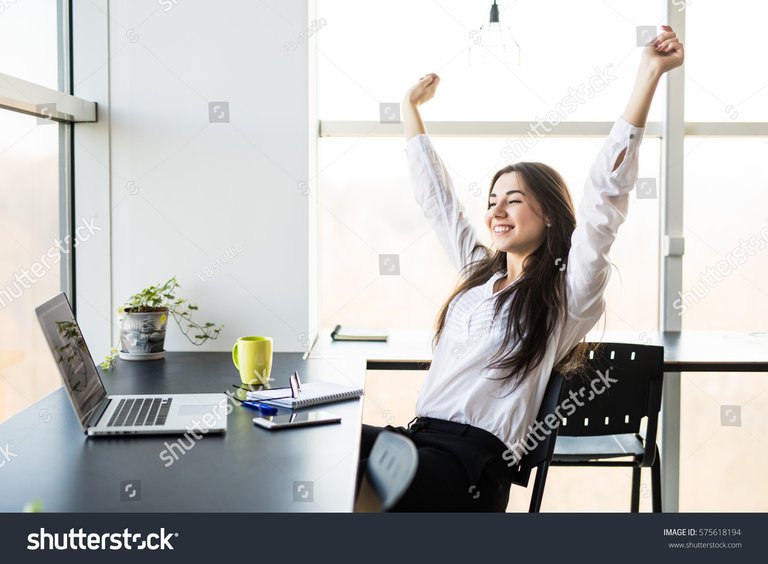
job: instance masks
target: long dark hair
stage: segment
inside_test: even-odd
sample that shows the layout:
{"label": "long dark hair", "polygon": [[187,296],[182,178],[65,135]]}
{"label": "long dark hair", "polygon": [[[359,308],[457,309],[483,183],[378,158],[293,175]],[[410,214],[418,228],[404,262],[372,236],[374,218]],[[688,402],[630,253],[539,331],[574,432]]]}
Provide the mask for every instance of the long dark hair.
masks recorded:
{"label": "long dark hair", "polygon": [[[565,273],[566,262],[571,246],[571,237],[576,225],[575,209],[567,185],[559,173],[547,165],[537,162],[519,162],[507,166],[496,172],[491,182],[489,193],[500,176],[514,171],[541,207],[543,217],[548,217],[551,226],[546,228],[545,238],[541,245],[524,259],[520,277],[497,296],[495,303],[494,318],[507,306],[509,313],[504,340],[486,368],[501,368],[509,374],[502,379],[512,382],[512,390],[542,361],[548,342],[559,320],[565,317],[567,305],[567,293]],[[466,265],[460,273],[460,279],[455,290],[442,307],[438,317],[432,345],[434,349],[443,331],[450,303],[462,292],[485,283],[497,272],[507,270],[507,252],[491,249],[479,243],[475,248],[484,250],[484,257]],[[580,342],[554,368],[566,376],[578,374],[585,364],[586,347]],[[510,342],[519,342],[513,354],[508,351]]]}

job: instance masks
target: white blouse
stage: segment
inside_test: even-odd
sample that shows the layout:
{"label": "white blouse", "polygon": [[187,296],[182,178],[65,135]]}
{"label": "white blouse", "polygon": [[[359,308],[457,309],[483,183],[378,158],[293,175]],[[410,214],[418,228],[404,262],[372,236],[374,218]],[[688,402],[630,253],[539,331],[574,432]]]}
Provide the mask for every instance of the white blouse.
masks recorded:
{"label": "white blouse", "polygon": [[[598,321],[604,310],[603,294],[611,273],[608,254],[619,227],[625,220],[630,192],[635,184],[638,170],[638,150],[644,131],[619,116],[590,170],[577,214],[577,225],[572,235],[572,245],[566,265],[567,299],[567,317],[559,322],[551,337],[541,364],[511,394],[509,384],[497,379],[506,375],[502,370],[485,368],[503,341],[507,311],[501,319],[493,319],[494,282],[506,274],[498,271],[483,285],[472,288],[454,299],[449,308],[443,333],[434,351],[431,366],[417,401],[416,414],[471,425],[488,431],[500,439],[511,449],[519,448],[534,422],[553,368],[587,333]],[[482,248],[470,255],[478,239],[455,192],[449,175],[427,135],[418,135],[407,141],[406,149],[415,197],[457,271],[482,255]],[[619,167],[612,172],[614,164],[625,147],[626,153]]]}

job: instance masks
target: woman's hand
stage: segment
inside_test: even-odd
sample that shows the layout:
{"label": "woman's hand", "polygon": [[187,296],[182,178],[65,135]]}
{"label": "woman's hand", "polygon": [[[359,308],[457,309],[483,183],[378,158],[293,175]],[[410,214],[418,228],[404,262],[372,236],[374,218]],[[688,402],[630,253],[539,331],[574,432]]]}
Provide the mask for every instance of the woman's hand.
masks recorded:
{"label": "woman's hand", "polygon": [[418,109],[419,106],[431,99],[434,95],[440,79],[436,74],[430,73],[423,77],[406,92],[401,105],[402,111],[401,111],[404,130],[405,135],[408,140],[417,135],[425,134],[426,130]]}
{"label": "woman's hand", "polygon": [[646,67],[660,75],[673,69],[683,64],[684,58],[684,49],[682,44],[677,36],[670,26],[661,26],[664,31],[659,35],[648,45],[644,49],[641,60],[641,65]]}
{"label": "woman's hand", "polygon": [[407,91],[405,96],[404,101],[414,105],[414,106],[418,106],[430,100],[434,95],[440,80],[439,76],[433,73],[429,73],[423,77]]}
{"label": "woman's hand", "polygon": [[636,127],[645,127],[649,110],[657,85],[663,74],[683,64],[684,52],[682,45],[671,27],[663,25],[664,31],[652,42],[644,48],[640,64],[634,86],[625,110],[622,115],[627,122]]}

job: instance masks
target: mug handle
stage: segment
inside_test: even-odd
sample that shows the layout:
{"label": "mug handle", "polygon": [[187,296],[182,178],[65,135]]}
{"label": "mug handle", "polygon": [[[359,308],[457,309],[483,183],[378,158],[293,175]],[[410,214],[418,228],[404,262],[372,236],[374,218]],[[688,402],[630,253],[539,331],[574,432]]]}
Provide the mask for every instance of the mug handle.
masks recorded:
{"label": "mug handle", "polygon": [[232,350],[232,356],[234,364],[239,371],[239,365],[237,351],[238,347],[238,343],[236,342]]}

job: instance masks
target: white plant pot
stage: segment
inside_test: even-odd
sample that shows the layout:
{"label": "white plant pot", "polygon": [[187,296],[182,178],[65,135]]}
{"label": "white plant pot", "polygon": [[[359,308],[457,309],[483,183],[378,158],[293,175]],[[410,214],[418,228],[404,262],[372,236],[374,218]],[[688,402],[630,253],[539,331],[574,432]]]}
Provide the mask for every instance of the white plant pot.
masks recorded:
{"label": "white plant pot", "polygon": [[164,357],[164,344],[168,315],[167,309],[155,312],[133,312],[126,310],[120,319],[120,343],[119,358],[126,360],[152,360]]}

